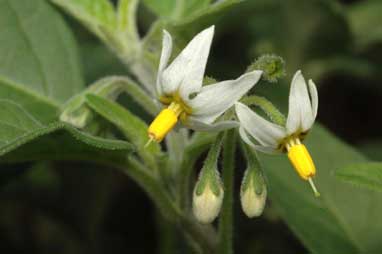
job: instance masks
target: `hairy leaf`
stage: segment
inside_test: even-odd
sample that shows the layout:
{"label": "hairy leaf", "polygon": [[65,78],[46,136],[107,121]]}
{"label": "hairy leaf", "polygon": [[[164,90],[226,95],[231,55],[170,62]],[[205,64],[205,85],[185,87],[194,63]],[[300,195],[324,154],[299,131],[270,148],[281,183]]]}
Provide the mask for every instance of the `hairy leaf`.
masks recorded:
{"label": "hairy leaf", "polygon": [[67,160],[100,161],[113,160],[116,162],[125,160],[126,154],[134,150],[131,144],[124,141],[100,138],[80,131],[64,123],[57,122],[40,128],[28,133],[19,140],[18,144],[24,146],[11,146],[4,149],[0,150],[0,155],[6,153],[5,155],[1,156],[0,161],[9,163],[44,160]]}
{"label": "hairy leaf", "polygon": [[22,161],[35,160],[39,158],[49,159],[60,158],[70,155],[82,156],[91,154],[91,152],[100,153],[104,150],[121,150],[125,153],[132,150],[132,145],[126,142],[101,138],[80,131],[64,123],[56,122],[45,125],[40,122],[19,105],[11,101],[0,99],[0,154],[2,161]]}
{"label": "hairy leaf", "polygon": [[114,30],[117,26],[117,19],[114,8],[110,0],[50,0],[54,3],[60,6],[66,10],[75,17],[84,23],[89,29],[97,34],[102,34],[101,26],[104,29]]}
{"label": "hairy leaf", "polygon": [[174,0],[163,0],[159,1],[155,0],[143,0],[143,2],[148,9],[155,14],[160,17],[170,17],[172,14],[176,6],[176,1]]}
{"label": "hairy leaf", "polygon": [[76,50],[76,46],[71,33],[59,15],[43,0],[30,1],[26,0],[0,0],[0,98],[15,101],[26,109],[40,121],[46,123],[55,118],[57,107],[73,95],[83,89],[83,82]]}
{"label": "hairy leaf", "polygon": [[125,32],[129,35],[133,37],[133,39],[138,40],[139,35],[137,30],[136,19],[136,14],[139,0],[119,0],[118,5],[118,29],[123,32]]}
{"label": "hairy leaf", "polygon": [[148,160],[146,161],[152,165],[150,166],[155,166],[154,158],[152,157],[152,153],[157,153],[160,151],[160,147],[157,143],[153,142],[147,147],[145,147],[149,139],[147,132],[148,126],[138,117],[133,114],[129,111],[118,104],[114,102],[92,94],[87,94],[86,98],[88,105],[96,112],[109,121],[117,126],[124,134],[131,143],[134,144],[137,149],[139,154],[144,158]]}
{"label": "hairy leaf", "polygon": [[174,20],[167,22],[159,20],[153,24],[143,40],[143,47],[146,52],[146,56],[153,64],[156,67],[159,61],[159,57],[161,50],[162,34],[163,28],[169,31],[173,37],[175,44],[173,55],[176,55],[187,43],[190,39],[203,29],[213,24],[232,7],[239,3],[241,0],[227,0],[225,1],[221,1],[208,5],[208,7],[200,9],[189,15],[190,13],[185,14],[178,20]]}
{"label": "hairy leaf", "polygon": [[83,86],[76,51],[76,47],[71,33],[58,15],[45,1],[39,0],[34,1],[22,0],[13,1],[9,0],[0,0],[0,7],[1,41],[0,48],[1,60],[0,72],[3,82],[9,81],[17,84],[22,87],[37,93],[57,102],[63,102],[77,92],[81,90]]}

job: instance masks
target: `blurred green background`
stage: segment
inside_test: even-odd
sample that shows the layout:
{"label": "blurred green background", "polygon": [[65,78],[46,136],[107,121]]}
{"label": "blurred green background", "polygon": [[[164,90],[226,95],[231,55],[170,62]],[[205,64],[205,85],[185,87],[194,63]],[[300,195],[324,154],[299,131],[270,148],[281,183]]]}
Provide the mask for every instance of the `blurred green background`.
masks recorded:
{"label": "blurred green background", "polygon": [[[216,32],[206,74],[221,80],[240,75],[253,60],[262,54],[273,53],[283,57],[286,63],[287,77],[276,84],[262,82],[255,87],[254,91],[269,98],[285,112],[287,111],[285,96],[291,76],[300,68],[307,79],[312,77],[319,89],[319,106],[318,121],[340,138],[374,160],[382,160],[382,142],[380,112],[382,97],[382,1],[354,0],[350,1],[266,0],[248,0],[235,5],[215,21]],[[178,228],[173,228],[156,213],[152,204],[136,184],[118,172],[86,163],[43,162],[3,165],[0,171],[0,253],[115,253],[168,253],[169,249],[175,248],[180,253],[188,253]],[[241,212],[238,193],[235,193],[235,215],[236,228],[234,233],[236,253],[307,253],[308,251],[281,218],[270,200],[262,217],[250,220]],[[87,84],[107,75],[127,73],[123,65],[99,41],[76,21],[55,7],[61,14],[74,32],[82,62],[82,69]],[[139,33],[144,34],[156,17],[148,3],[139,5]],[[238,162],[236,185],[238,190],[245,165]],[[121,98],[122,102],[129,99]]]}

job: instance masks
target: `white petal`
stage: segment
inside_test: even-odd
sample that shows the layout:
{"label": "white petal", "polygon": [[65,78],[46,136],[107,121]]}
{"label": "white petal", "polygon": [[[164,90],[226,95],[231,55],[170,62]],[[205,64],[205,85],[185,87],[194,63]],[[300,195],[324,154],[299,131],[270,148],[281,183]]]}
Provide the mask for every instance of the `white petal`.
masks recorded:
{"label": "white petal", "polygon": [[255,139],[263,146],[277,147],[279,143],[286,135],[285,129],[282,127],[266,120],[253,111],[242,103],[236,103],[235,106],[236,113],[240,122],[241,126]]}
{"label": "white petal", "polygon": [[163,30],[162,49],[159,65],[158,71],[156,84],[158,96],[162,95],[162,87],[161,78],[163,70],[165,69],[168,63],[169,59],[171,55],[173,43],[172,45],[172,38],[170,34],[165,30]]}
{"label": "white petal", "polygon": [[313,121],[312,118],[312,107],[309,96],[305,80],[301,73],[300,69],[295,74],[293,78],[290,90],[289,99],[289,109],[287,121],[286,126],[288,134],[294,133],[300,130],[305,131],[309,129]]}
{"label": "white petal", "polygon": [[215,123],[212,124],[203,122],[197,118],[193,117],[189,117],[187,120],[186,126],[194,130],[199,131],[221,131],[223,130],[235,128],[239,126],[239,123],[235,121],[219,121]]}
{"label": "white petal", "polygon": [[256,150],[257,150],[264,153],[270,154],[274,154],[279,153],[279,152],[276,147],[271,146],[267,146],[257,145],[253,143],[250,139],[250,138],[242,126],[239,129],[239,133],[243,141]]}
{"label": "white petal", "polygon": [[232,106],[237,101],[244,95],[257,83],[261,76],[262,71],[252,71],[254,72],[246,73],[235,80],[230,80],[221,82],[203,87],[201,91],[194,99],[190,100],[189,104],[193,111],[192,116],[203,116],[208,117],[210,122],[212,122],[219,116]]}
{"label": "white petal", "polygon": [[309,85],[309,89],[311,97],[312,106],[312,110],[313,122],[316,118],[318,109],[318,94],[317,89],[313,81],[311,80],[310,79],[308,83]]}
{"label": "white petal", "polygon": [[162,86],[164,94],[170,94],[179,89],[179,92],[182,98],[187,98],[191,93],[198,92],[202,85],[206,65],[214,32],[214,25],[196,35],[170,65],[163,72],[161,79]]}

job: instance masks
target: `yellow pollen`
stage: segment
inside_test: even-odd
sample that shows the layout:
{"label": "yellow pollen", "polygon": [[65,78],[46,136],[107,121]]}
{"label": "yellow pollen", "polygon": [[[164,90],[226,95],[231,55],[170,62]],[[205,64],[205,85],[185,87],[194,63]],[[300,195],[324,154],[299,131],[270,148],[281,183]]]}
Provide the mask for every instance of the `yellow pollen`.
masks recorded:
{"label": "yellow pollen", "polygon": [[288,153],[288,157],[293,166],[302,179],[309,181],[310,184],[316,196],[320,195],[315,186],[312,179],[316,173],[316,169],[312,159],[308,151],[305,146],[301,143],[299,139],[293,139],[288,142],[286,146]]}
{"label": "yellow pollen", "polygon": [[183,109],[181,105],[177,103],[173,102],[168,106],[168,107],[160,112],[150,125],[148,129],[148,135],[150,139],[149,142],[153,140],[157,142],[161,142],[169,131],[171,131],[177,122],[178,120],[179,115],[183,112]]}

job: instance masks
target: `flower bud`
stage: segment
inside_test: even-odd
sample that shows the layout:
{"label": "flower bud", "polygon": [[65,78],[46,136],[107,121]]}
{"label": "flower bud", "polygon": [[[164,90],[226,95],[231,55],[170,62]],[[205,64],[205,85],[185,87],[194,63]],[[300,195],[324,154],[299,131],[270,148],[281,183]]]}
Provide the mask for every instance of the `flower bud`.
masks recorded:
{"label": "flower bud", "polygon": [[197,220],[202,223],[206,224],[210,223],[217,217],[219,213],[221,208],[224,195],[224,192],[220,178],[216,170],[212,170],[212,174],[209,172],[201,172],[199,179],[195,187],[193,197],[193,212]]}
{"label": "flower bud", "polygon": [[279,56],[271,54],[266,54],[261,56],[257,59],[247,68],[247,72],[249,72],[255,70],[261,70],[263,71],[262,78],[267,81],[273,83],[282,78],[285,76],[285,63],[283,59]]}
{"label": "flower bud", "polygon": [[241,205],[244,212],[249,218],[257,217],[261,215],[264,209],[266,200],[267,192],[266,186],[262,174],[255,171],[250,168],[246,170],[242,183],[241,188]]}

